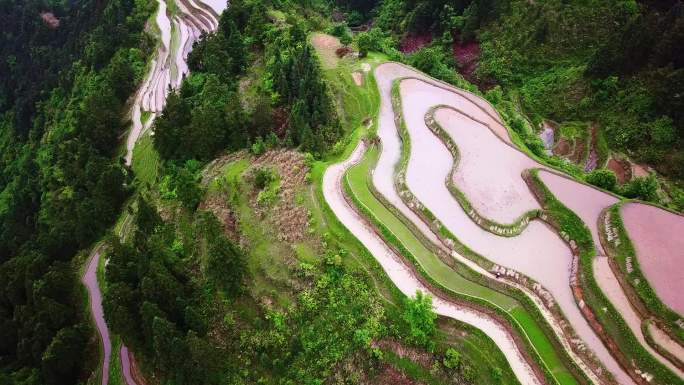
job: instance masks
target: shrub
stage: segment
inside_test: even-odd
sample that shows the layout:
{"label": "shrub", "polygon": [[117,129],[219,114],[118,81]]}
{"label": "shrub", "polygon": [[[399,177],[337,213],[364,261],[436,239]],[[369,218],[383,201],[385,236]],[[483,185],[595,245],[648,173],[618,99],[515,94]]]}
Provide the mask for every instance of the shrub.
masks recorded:
{"label": "shrub", "polygon": [[589,183],[600,188],[611,191],[614,191],[617,184],[617,178],[614,172],[610,170],[604,169],[598,169],[592,171],[586,175],[585,180]]}
{"label": "shrub", "polygon": [[404,303],[404,310],[401,318],[406,322],[409,334],[407,339],[412,343],[432,349],[433,343],[431,339],[435,331],[435,321],[437,317],[432,308],[432,298],[420,291],[416,291],[415,299],[407,298]]}
{"label": "shrub", "polygon": [[460,366],[461,360],[460,353],[452,348],[448,348],[445,353],[445,356],[443,360],[443,364],[446,368],[451,369],[456,369]]}
{"label": "shrub", "polygon": [[654,174],[653,173],[646,177],[638,177],[633,179],[622,188],[622,193],[625,197],[641,199],[646,201],[655,202],[658,200],[657,190],[658,188],[658,183]]}

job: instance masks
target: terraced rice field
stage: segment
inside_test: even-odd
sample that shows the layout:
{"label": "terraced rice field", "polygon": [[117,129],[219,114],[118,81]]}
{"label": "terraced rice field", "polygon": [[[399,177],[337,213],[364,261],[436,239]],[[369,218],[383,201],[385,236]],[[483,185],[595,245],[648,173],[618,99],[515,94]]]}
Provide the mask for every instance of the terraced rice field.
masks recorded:
{"label": "terraced rice field", "polygon": [[[641,328],[643,320],[630,304],[601,247],[598,222],[603,210],[618,202],[620,198],[574,180],[533,159],[514,145],[503,122],[492,106],[480,97],[438,82],[408,67],[395,63],[378,65],[374,73],[381,97],[377,133],[380,145],[371,147],[365,157],[360,156],[366,146],[360,143],[351,158],[329,169],[324,180],[325,199],[343,222],[381,263],[392,280],[408,296],[413,289],[428,290],[416,271],[403,269],[397,274],[399,259],[410,260],[431,283],[452,294],[481,299],[509,314],[522,328],[557,383],[578,382],[566,365],[577,365],[586,377],[580,381],[627,384],[674,383],[684,378],[684,373],[648,344]],[[586,226],[597,250],[579,250],[567,234],[560,234],[544,222],[552,221],[525,178],[529,170],[539,170],[535,177],[564,209],[572,211]],[[491,277],[492,272],[505,277],[502,281],[512,290],[520,290],[530,297],[554,332],[569,360],[560,358],[558,344],[552,345],[528,311],[504,290],[484,286],[472,276]],[[609,315],[617,320],[604,330],[583,299],[577,274],[590,274],[585,280],[595,280],[601,293],[614,309]],[[539,362],[530,362],[529,357],[499,339],[492,337],[504,352],[522,384],[543,380],[541,376],[531,376]],[[666,341],[659,329],[650,324],[649,335],[676,356],[682,349],[671,339]],[[682,248],[671,242],[662,247],[671,252],[662,258],[671,261],[681,257]],[[594,255],[591,272],[581,271],[579,255]],[[678,228],[673,220],[655,225],[653,229]],[[481,327],[487,318],[480,312],[474,326]],[[454,258],[458,263],[445,263],[444,255]],[[343,186],[338,180],[349,166]],[[674,230],[666,233],[669,239],[676,238]],[[616,332],[616,324],[628,327]],[[635,202],[635,207],[652,207]]]}
{"label": "terraced rice field", "polygon": [[[369,177],[372,166],[377,158],[378,148],[373,146],[359,163],[351,168],[346,175],[346,182],[352,195],[368,210],[374,214],[373,220],[379,225],[384,227],[391,232],[420,265],[427,275],[431,277],[443,287],[455,293],[483,300],[509,313],[522,328],[543,360],[560,384],[576,384],[577,382],[565,366],[549,340],[531,315],[513,298],[502,293],[467,279],[442,261],[436,253],[423,243],[409,227],[377,199],[371,190]],[[467,269],[464,265],[460,269]]]}
{"label": "terraced rice field", "polygon": [[627,203],[621,207],[621,213],[625,227],[635,247],[639,266],[649,283],[653,288],[660,299],[669,307],[684,316],[684,297],[681,292],[684,287],[684,217],[653,206],[636,203]]}

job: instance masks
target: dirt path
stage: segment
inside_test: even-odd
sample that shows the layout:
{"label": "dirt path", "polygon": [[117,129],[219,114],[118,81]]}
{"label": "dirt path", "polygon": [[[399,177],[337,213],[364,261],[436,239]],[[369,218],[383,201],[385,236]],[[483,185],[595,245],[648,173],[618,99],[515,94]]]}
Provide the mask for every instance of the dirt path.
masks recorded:
{"label": "dirt path", "polygon": [[[379,237],[345,200],[342,185],[342,178],[347,169],[358,162],[365,152],[365,145],[361,141],[349,158],[328,168],[323,176],[323,194],[330,207],[342,224],[350,230],[378,261],[394,284],[407,296],[413,296],[418,290],[431,294],[413,274],[410,269],[401,262],[401,258]],[[541,383],[505,328],[499,325],[491,319],[466,308],[460,307],[433,296],[433,306],[436,313],[471,324],[480,329],[492,339],[503,352],[517,377],[522,384],[537,384]]]}
{"label": "dirt path", "polygon": [[111,354],[111,342],[108,329],[104,317],[104,313],[102,305],[102,294],[98,285],[97,270],[102,249],[102,245],[97,245],[93,250],[89,259],[88,265],[82,279],[82,283],[86,286],[89,295],[91,314],[96,327],[100,336],[103,355],[101,379],[101,385],[107,385],[109,378],[109,370]]}

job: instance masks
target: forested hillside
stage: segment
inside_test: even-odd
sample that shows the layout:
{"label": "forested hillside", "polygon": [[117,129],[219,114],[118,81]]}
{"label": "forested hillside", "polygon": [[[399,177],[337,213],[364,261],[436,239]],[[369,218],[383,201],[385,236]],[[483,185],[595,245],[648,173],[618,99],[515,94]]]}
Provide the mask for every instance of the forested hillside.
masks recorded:
{"label": "forested hillside", "polygon": [[78,250],[87,246],[111,224],[127,194],[125,184],[127,173],[115,155],[119,135],[124,129],[124,105],[142,77],[149,44],[143,33],[144,24],[154,8],[148,1],[118,0],[109,2],[93,1],[59,2],[33,1],[0,1],[2,29],[0,81],[0,258],[0,378],[2,382],[34,384],[57,384],[74,383],[87,374],[91,354],[89,316],[84,310],[82,290],[78,281],[79,266],[73,263]]}
{"label": "forested hillside", "polygon": [[[684,211],[684,3],[680,0],[643,1],[627,0],[232,0],[222,13],[205,3],[182,0],[0,0],[0,361],[0,384],[99,384],[102,351],[80,280],[89,249],[96,243],[103,257],[95,260],[112,347],[130,349],[135,374],[154,384],[481,384],[518,384],[521,366],[532,381],[583,384],[591,383],[577,357],[603,343],[582,345],[563,313],[553,296],[533,278],[493,262],[457,237],[418,200],[408,203],[409,187],[388,199],[372,179],[389,142],[379,136],[380,121],[395,123],[402,144],[395,149],[399,167],[386,171],[397,189],[408,168],[411,146],[403,113],[401,79],[391,71],[428,75],[472,93],[467,105],[501,126],[498,133],[518,159],[565,173],[570,184],[579,181],[602,188],[615,214],[625,199],[638,199],[676,211]],[[618,342],[611,347],[645,375],[655,374],[656,384],[676,377],[651,354],[629,328],[593,279],[591,261],[601,241],[547,189],[512,219],[517,222],[501,225],[483,215],[451,184],[448,197],[479,227],[471,232],[518,244],[496,250],[502,254],[529,246],[520,240],[530,221],[546,220],[562,229],[540,244],[567,241],[559,247],[578,269],[588,309],[603,309],[595,323]],[[154,91],[156,107],[138,110],[144,127],[124,150],[142,80]],[[384,254],[373,253],[335,210],[346,204],[363,231],[377,238]],[[457,315],[436,316],[431,295],[402,292],[409,278]],[[418,121],[440,137],[436,103]],[[615,351],[586,359],[602,377]],[[112,384],[123,382],[120,352],[113,352],[110,378]],[[422,79],[412,85],[427,98],[446,91]],[[382,262],[383,255],[401,266],[404,280],[398,284]],[[438,160],[458,161],[458,149],[441,136],[450,153]],[[161,32],[157,9],[166,21],[187,18]],[[325,185],[326,173],[345,161],[345,168]],[[640,289],[649,300],[665,309],[650,287]],[[375,70],[389,63],[383,89]],[[162,52],[169,54],[159,67],[150,66]],[[122,154],[129,149],[134,155],[129,166]],[[389,102],[391,118],[379,112]],[[332,203],[331,190],[343,197]],[[633,249],[625,263],[631,271]]]}

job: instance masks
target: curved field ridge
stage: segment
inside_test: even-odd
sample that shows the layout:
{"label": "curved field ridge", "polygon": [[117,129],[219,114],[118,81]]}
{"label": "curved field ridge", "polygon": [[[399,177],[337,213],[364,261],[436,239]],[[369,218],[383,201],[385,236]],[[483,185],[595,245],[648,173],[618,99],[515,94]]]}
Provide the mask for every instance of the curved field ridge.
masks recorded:
{"label": "curved field ridge", "polygon": [[[415,80],[412,87],[426,87],[422,90],[414,89],[406,93],[400,84],[400,98],[407,129],[405,144],[409,153],[409,160],[405,171],[399,171],[399,180],[404,179],[408,189],[401,193],[413,195],[416,199],[407,203],[419,212],[427,209],[427,220],[438,222],[443,230],[456,235],[461,242],[490,261],[505,267],[509,271],[518,271],[533,278],[550,291],[575,331],[616,378],[619,383],[634,383],[631,377],[615,360],[589,325],[577,306],[569,284],[572,274],[572,254],[563,240],[550,229],[537,221],[530,222],[529,227],[517,238],[502,238],[481,230],[468,216],[454,199],[444,182],[453,163],[451,155],[438,138],[433,135],[422,119],[433,105],[456,100],[455,106],[462,110],[475,102],[445,87]],[[399,147],[398,126],[392,120],[383,131],[382,120],[378,132],[383,144],[383,152],[388,148],[395,153],[400,153],[400,149],[392,148],[392,140]],[[421,75],[395,64],[387,64],[376,68],[376,77],[380,79],[385,71],[391,75],[403,72],[420,79]],[[381,93],[393,95],[389,89],[381,89]],[[510,171],[519,176],[523,170]],[[492,135],[492,139],[504,139],[497,135]],[[512,145],[508,151],[518,151]],[[378,190],[383,189],[382,183],[378,183]],[[378,169],[373,180],[378,180]],[[393,179],[391,174],[383,179]]]}
{"label": "curved field ridge", "polygon": [[684,296],[681,292],[684,288],[684,217],[650,205],[635,203],[625,203],[620,210],[624,225],[635,248],[638,261],[638,266],[661,300],[672,309],[684,316]]}
{"label": "curved field ridge", "polygon": [[[361,159],[365,150],[364,142],[359,143],[349,158],[340,163],[330,166],[325,172],[323,179],[323,194],[327,203],[340,221],[369,251],[377,260],[393,282],[401,292],[408,296],[412,296],[418,290],[431,294],[409,268],[401,262],[401,258],[383,241],[345,199],[342,183],[342,179],[347,170]],[[466,307],[462,307],[438,297],[433,297],[433,306],[436,313],[445,316],[459,320],[475,326],[481,330],[491,338],[503,352],[516,376],[522,384],[542,384],[529,363],[524,359],[524,355],[518,348],[506,329],[489,318]]]}
{"label": "curved field ridge", "polygon": [[[650,354],[676,374],[684,378],[684,372],[655,350],[648,344],[641,327],[642,318],[632,305],[604,254],[599,235],[599,219],[604,209],[617,203],[619,199],[614,196],[587,185],[582,184],[554,172],[540,170],[538,174],[540,179],[553,194],[567,207],[579,216],[589,229],[596,247],[598,255],[593,262],[593,270],[595,278],[601,290],[620,314],[639,342],[646,350]],[[663,341],[663,348],[667,349],[667,340],[662,338],[664,333],[654,333],[653,338],[656,342]],[[652,206],[634,203],[635,207],[651,207],[660,210]]]}
{"label": "curved field ridge", "polygon": [[[589,325],[577,306],[569,284],[571,276],[572,254],[563,240],[548,227],[539,221],[531,221],[526,230],[514,238],[504,238],[485,231],[472,221],[453,197],[444,182],[452,167],[453,159],[450,153],[425,124],[424,117],[434,104],[448,104],[464,110],[469,101],[451,92],[420,81],[409,79],[400,83],[400,91],[404,117],[410,140],[410,154],[405,176],[406,184],[418,201],[422,204],[453,234],[463,243],[490,261],[528,276],[537,281],[550,292],[577,334],[621,384],[633,383],[630,377],[615,360]],[[498,153],[488,160],[488,166],[472,164],[476,169],[472,173],[493,171],[508,170],[509,174],[504,185],[511,189],[518,189],[515,193],[530,200],[535,199],[520,175],[526,169],[540,165],[535,162],[520,161],[513,164],[500,162],[501,152],[519,152],[512,147],[507,146],[496,149]],[[448,115],[439,122],[447,132],[458,133],[460,120],[451,120]],[[500,143],[500,139],[489,130],[483,130],[480,140]],[[491,176],[484,181],[494,190],[498,189],[495,178]],[[451,137],[458,143],[460,137]],[[479,143],[478,147],[490,147]]]}

